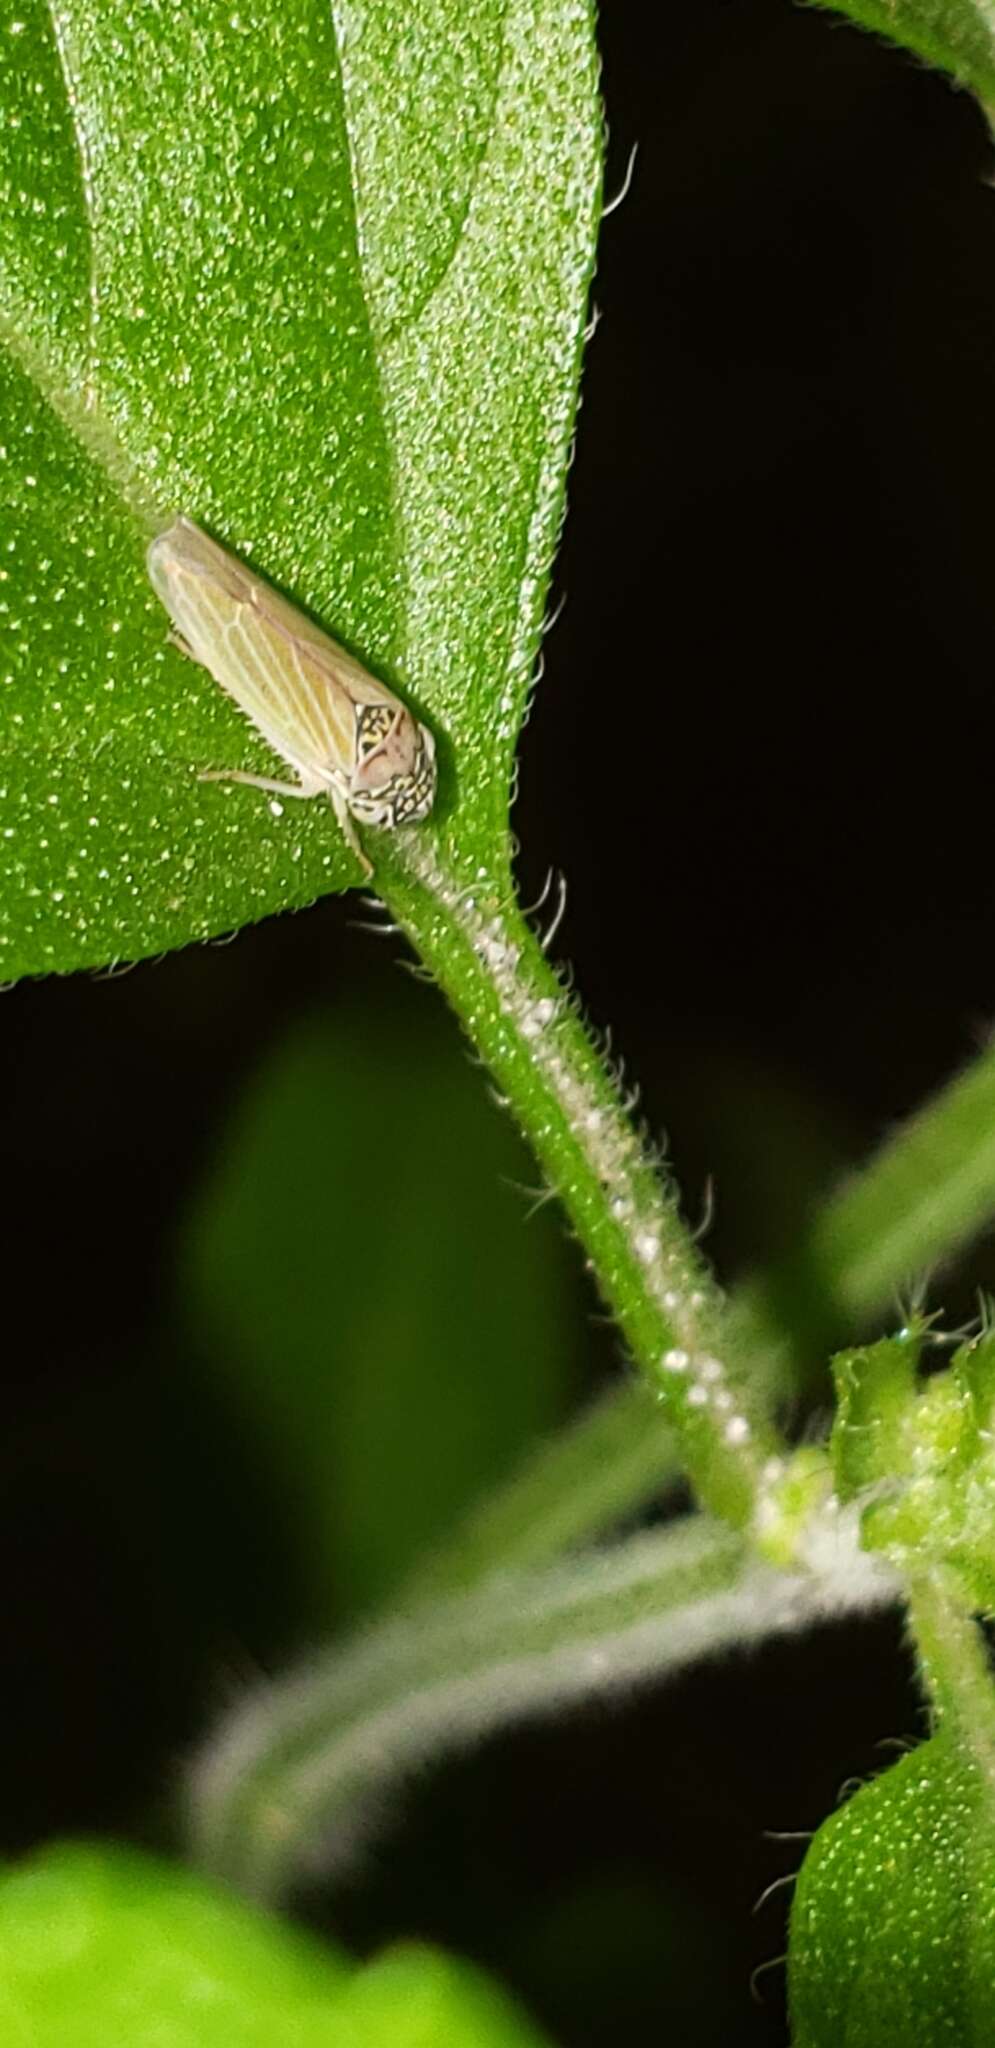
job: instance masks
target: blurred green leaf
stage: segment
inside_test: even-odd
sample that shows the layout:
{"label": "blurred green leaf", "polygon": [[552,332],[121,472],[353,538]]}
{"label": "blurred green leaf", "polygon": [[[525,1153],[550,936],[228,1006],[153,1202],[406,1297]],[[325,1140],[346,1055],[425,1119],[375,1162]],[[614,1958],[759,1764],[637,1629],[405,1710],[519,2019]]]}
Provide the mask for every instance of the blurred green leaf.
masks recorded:
{"label": "blurred green leaf", "polygon": [[266,1916],[198,1876],[125,1848],[70,1843],[51,1846],[0,1879],[0,2035],[6,2048],[140,2048],[277,2048],[329,2048],[331,2016],[352,1968],[341,1952]]}
{"label": "blurred green leaf", "polygon": [[58,1844],[0,1879],[0,2035],[6,2048],[232,2048],[543,2048],[544,2040],[504,1994],[473,1966],[420,1945],[399,1946],[357,1971],[341,1951],[268,1917],[190,1873],[121,1847]]}
{"label": "blurred green leaf", "polygon": [[995,1831],[991,1789],[975,1766],[942,1735],[936,1735],[860,1791],[821,1827],[804,1860],[792,1912],[788,1964],[794,2048],[988,2048],[995,2034]]}
{"label": "blurred green leaf", "polygon": [[319,1618],[327,1620],[332,1589],[339,1612],[376,1603],[482,1488],[505,1472],[522,1446],[562,1417],[568,1390],[573,1280],[558,1218],[547,1208],[528,1219],[523,1198],[506,1185],[531,1171],[522,1144],[493,1109],[454,1043],[454,1028],[435,1005],[402,1001],[401,989],[389,1015],[349,1012],[299,1029],[255,1080],[233,1124],[221,1162],[190,1219],[181,1260],[186,1313],[196,1340],[252,1421],[270,1469],[292,1505]]}
{"label": "blurred green leaf", "polygon": [[343,1998],[327,2048],[548,2048],[548,2036],[539,2032],[504,1993],[477,1967],[419,1944],[402,1944],[388,1951],[359,1973]]}
{"label": "blurred green leaf", "polygon": [[289,804],[277,819],[261,794],[197,783],[203,766],[275,766],[210,679],[165,642],[166,621],[143,576],[144,542],[177,509],[212,527],[427,711],[443,743],[440,823],[472,857],[504,848],[510,775],[560,512],[599,199],[600,124],[589,0],[333,0],[245,0],[244,7],[121,0],[24,1],[0,26],[0,379],[4,546],[0,579],[0,977],[132,957],[217,931],[358,879],[325,804]]}

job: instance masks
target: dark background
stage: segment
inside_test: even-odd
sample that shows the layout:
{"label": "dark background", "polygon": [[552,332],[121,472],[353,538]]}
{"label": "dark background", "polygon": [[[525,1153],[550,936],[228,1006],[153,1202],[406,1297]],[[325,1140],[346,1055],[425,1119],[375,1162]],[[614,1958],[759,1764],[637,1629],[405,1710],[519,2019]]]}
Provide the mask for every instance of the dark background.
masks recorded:
{"label": "dark background", "polygon": [[[995,1010],[990,553],[995,223],[991,149],[974,105],[900,55],[785,0],[700,0],[683,14],[606,0],[601,27],[613,190],[635,139],[641,147],[630,197],[604,226],[596,296],[604,316],[589,355],[567,527],[554,589],[568,594],[523,744],[518,826],[526,892],[556,863],[571,887],[563,942],[592,1017],[612,1026],[695,1210],[709,1173],[719,1188],[709,1247],[725,1278],[777,1246],[805,1192],[867,1148],[976,1047]],[[254,1064],[297,1014],[348,996],[390,1007],[402,978],[340,900],[109,980],[20,986],[0,1003],[5,1158],[0,1273],[8,1331],[0,1536],[5,1560],[2,1827],[9,1850],[67,1828],[139,1831],[211,1707],[212,1658],[231,1639],[262,1660],[287,1648],[279,1579],[230,1444],[175,1402],[166,1341],[175,1223]],[[396,1830],[326,1907],[330,1921],[361,1948],[415,1930],[488,1960],[522,1989],[564,2048],[623,2042],[781,2043],[783,1972],[748,1976],[784,1948],[784,1894],[751,1915],[760,1891],[799,1857],[764,1831],[813,1828],[851,1775],[880,1767],[880,1739],[915,1732],[919,1714],[894,1624],[881,1621],[694,1675],[675,1690],[500,1741],[423,1779]],[[941,1296],[955,1319],[995,1268],[983,1246]],[[618,1367],[611,1337],[591,1324],[590,1383]],[[619,721],[615,758],[604,747],[606,691]]]}

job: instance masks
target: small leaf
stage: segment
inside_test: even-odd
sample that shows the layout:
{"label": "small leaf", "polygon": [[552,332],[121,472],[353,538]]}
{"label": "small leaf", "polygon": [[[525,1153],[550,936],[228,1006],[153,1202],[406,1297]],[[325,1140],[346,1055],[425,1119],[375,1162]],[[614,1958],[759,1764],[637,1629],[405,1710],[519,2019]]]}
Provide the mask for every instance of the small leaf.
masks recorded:
{"label": "small leaf", "polygon": [[842,1501],[850,1501],[874,1485],[892,1479],[902,1458],[906,1420],[916,1404],[916,1377],[921,1347],[922,1329],[914,1325],[892,1338],[841,1352],[831,1360],[837,1403],[830,1446],[837,1489]]}
{"label": "small leaf", "polygon": [[792,1914],[788,1962],[793,2048],[971,2048],[988,2048],[995,2035],[995,1830],[991,1791],[977,1768],[938,1734],[860,1791],[821,1827],[803,1863]]}
{"label": "small leaf", "polygon": [[938,1565],[956,1572],[965,1604],[986,1612],[995,1611],[995,1458],[991,1427],[995,1370],[995,1341],[988,1329],[957,1350],[947,1369],[917,1387],[916,1372],[925,1324],[913,1322],[897,1337],[837,1355],[832,1364],[839,1403],[830,1440],[836,1491],[841,1499],[861,1502],[861,1542],[866,1549],[881,1551],[901,1575]]}
{"label": "small leaf", "polygon": [[349,1013],[300,1029],[258,1077],[240,1112],[220,1167],[191,1218],[182,1260],[188,1320],[199,1345],[254,1423],[267,1468],[295,1509],[303,1567],[310,1578],[315,1621],[327,1621],[333,1588],[339,1613],[376,1603],[483,1487],[499,1478],[522,1447],[564,1414],[569,1374],[571,1316],[567,1258],[558,1221],[548,1209],[528,1218],[523,1199],[506,1184],[532,1172],[520,1141],[487,1102],[471,1069],[454,1055],[453,1026],[425,1001],[403,1005],[398,991],[389,1016]]}
{"label": "small leaf", "polygon": [[[165,642],[166,620],[143,575],[144,543],[177,510],[214,529],[427,714],[443,745],[438,822],[472,858],[504,854],[510,777],[560,511],[598,209],[600,126],[588,0],[333,0],[253,0],[219,11],[212,0],[150,0],[137,17],[128,0],[25,1],[0,36],[0,384],[5,513],[0,618],[0,977],[133,957],[215,932],[359,879],[325,804],[288,804],[279,818],[259,793],[198,783],[197,769],[236,765],[273,773],[274,759],[205,674]],[[389,870],[388,834],[372,850]]]}

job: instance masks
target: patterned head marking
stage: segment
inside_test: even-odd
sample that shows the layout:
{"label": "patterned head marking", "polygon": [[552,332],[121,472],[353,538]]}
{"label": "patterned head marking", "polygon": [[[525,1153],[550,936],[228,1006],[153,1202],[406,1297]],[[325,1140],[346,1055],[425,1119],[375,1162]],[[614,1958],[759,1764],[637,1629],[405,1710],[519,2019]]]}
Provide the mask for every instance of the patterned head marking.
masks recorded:
{"label": "patterned head marking", "polygon": [[[372,823],[393,826],[417,822],[428,814],[434,800],[436,785],[435,743],[431,733],[402,706],[388,707],[369,703],[357,708],[357,764],[350,787],[349,802],[356,815]],[[379,714],[387,712],[386,728]]]}
{"label": "patterned head marking", "polygon": [[385,703],[374,702],[356,705],[356,733],[357,763],[361,764],[374,754],[389,737],[396,720],[396,708]]}
{"label": "patterned head marking", "polygon": [[437,778],[434,742],[426,728],[418,725],[419,743],[415,761],[409,776],[400,778],[394,797],[390,822],[395,825],[411,824],[419,821],[428,814],[434,801]]}

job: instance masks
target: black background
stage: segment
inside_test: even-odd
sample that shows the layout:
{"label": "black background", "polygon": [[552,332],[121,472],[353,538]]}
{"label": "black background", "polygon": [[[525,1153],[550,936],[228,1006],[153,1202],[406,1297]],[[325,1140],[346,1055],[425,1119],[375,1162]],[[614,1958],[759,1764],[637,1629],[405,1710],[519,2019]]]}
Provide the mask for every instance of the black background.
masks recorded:
{"label": "black background", "polygon": [[[686,14],[608,1],[601,20],[612,190],[639,140],[632,192],[604,227],[595,296],[604,316],[589,355],[557,592],[568,595],[523,744],[518,826],[526,893],[555,862],[571,886],[564,940],[591,1015],[612,1026],[694,1207],[711,1172],[720,1198],[709,1246],[725,1278],[772,1247],[828,1164],[858,1157],[977,1046],[995,1009],[991,668],[995,198],[985,126],[973,104],[899,54],[786,0],[699,0]],[[280,1575],[222,1436],[189,1442],[161,1337],[175,1219],[252,1064],[298,1011],[362,987],[379,1007],[394,1001],[397,971],[335,902],[105,982],[87,978],[16,988],[0,1004],[5,1107],[2,1261],[6,1383],[0,1533],[6,1567],[0,1813],[9,1850],[67,1828],[144,1830],[208,1712],[220,1645],[280,1651]],[[782,1972],[748,1975],[784,1947],[784,1894],[751,1915],[759,1893],[799,1855],[764,1830],[813,1828],[849,1776],[881,1766],[880,1741],[920,1726],[896,1624],[882,1621],[695,1675],[675,1691],[515,1735],[424,1779],[391,1837],[323,1911],[361,1948],[418,1930],[488,1960],[520,1986],[565,2048],[622,2042],[777,2043],[784,2039]],[[984,1246],[942,1294],[955,1317],[994,1274]],[[615,1362],[610,1339],[591,1330],[591,1379]],[[606,701],[619,736],[605,745]]]}

